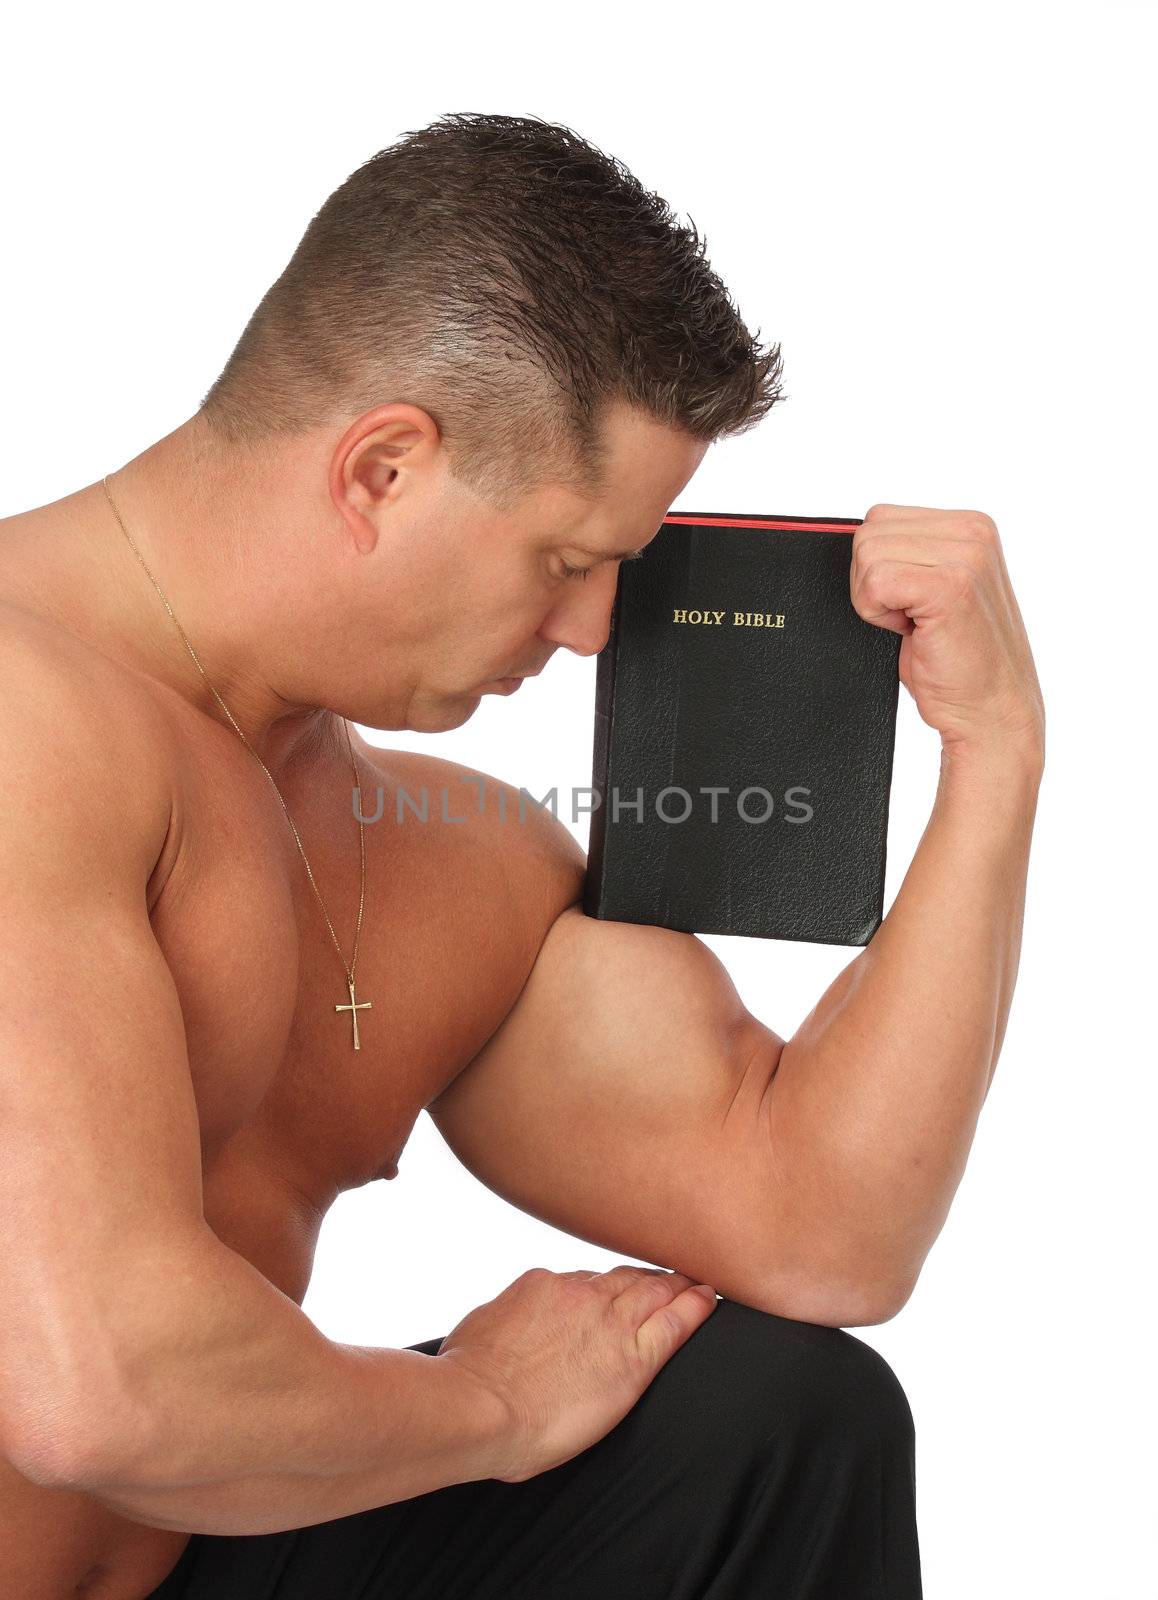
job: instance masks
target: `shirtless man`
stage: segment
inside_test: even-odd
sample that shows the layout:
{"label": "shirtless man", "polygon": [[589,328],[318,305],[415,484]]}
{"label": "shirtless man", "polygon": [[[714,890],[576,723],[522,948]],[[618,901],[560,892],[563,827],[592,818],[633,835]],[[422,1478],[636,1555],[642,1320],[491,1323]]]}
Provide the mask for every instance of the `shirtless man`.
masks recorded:
{"label": "shirtless man", "polygon": [[[851,600],[864,618],[902,632],[901,677],[942,744],[942,777],[929,825],[888,917],[787,1042],[745,1009],[721,964],[694,935],[588,919],[580,909],[584,856],[565,827],[496,779],[349,735],[364,805],[383,786],[386,819],[367,827],[357,1012],[339,1011],[363,891],[346,728],[448,730],[562,647],[590,656],[606,642],[619,558],[649,543],[713,439],[747,426],[775,400],[776,360],[752,341],[690,238],[630,178],[568,131],[522,118],[452,117],[378,155],[331,196],[196,415],[99,482],[0,523],[3,923],[1,929],[0,1595],[15,1600],[260,1596],[327,1597],[835,1596],[918,1597],[910,1415],[890,1369],[845,1328],[887,1320],[905,1303],[952,1201],[995,1067],[1015,982],[1030,837],[1045,748],[1041,692],[993,523],[981,513],[877,504],[855,534]],[[321,1219],[341,1191],[396,1174],[408,1133],[425,1108],[465,1165],[514,1204],[584,1239],[657,1267],[524,1275],[446,1335],[403,1351],[334,1344],[300,1311]],[[434,796],[428,823],[391,821],[398,788]],[[298,829],[343,965],[277,797],[252,752],[265,763]],[[160,585],[206,674],[199,673],[140,560]]]}

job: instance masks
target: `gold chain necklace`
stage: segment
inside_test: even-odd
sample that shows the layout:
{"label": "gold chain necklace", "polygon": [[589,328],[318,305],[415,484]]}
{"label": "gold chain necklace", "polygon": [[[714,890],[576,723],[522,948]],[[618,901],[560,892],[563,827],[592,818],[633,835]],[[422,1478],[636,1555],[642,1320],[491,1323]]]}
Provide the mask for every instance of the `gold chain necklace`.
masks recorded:
{"label": "gold chain necklace", "polygon": [[[106,475],[101,481],[111,508],[134,553],[157,591],[203,679],[245,746],[259,763],[276,793],[293,834],[313,891],[326,922],[335,949],[345,971],[350,998],[348,1004],[335,1004],[335,1012],[349,1011],[353,1027],[353,1049],[361,1050],[357,1011],[372,1008],[370,1001],[357,1001],[355,993],[355,972],[365,895],[365,852],[364,827],[360,805],[358,812],[361,853],[361,887],[357,926],[351,962],[347,965],[309,864],[298,830],[270,770],[247,738],[226,704],[208,677],[168,600],[127,529],[111,494]],[[347,721],[343,717],[342,722],[345,731],[355,789],[360,791],[359,778]]]}

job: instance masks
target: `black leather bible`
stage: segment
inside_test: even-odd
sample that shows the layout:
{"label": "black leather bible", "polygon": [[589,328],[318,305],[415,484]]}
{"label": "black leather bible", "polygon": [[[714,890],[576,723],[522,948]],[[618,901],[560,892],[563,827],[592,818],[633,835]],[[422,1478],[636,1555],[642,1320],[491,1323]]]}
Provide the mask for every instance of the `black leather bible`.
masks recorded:
{"label": "black leather bible", "polygon": [[864,621],[852,606],[849,587],[852,535],[860,519],[671,513],[639,559],[621,564],[608,641],[597,660],[591,824],[583,909],[595,917],[690,931],[865,946],[882,921],[887,827],[898,699],[901,635]]}

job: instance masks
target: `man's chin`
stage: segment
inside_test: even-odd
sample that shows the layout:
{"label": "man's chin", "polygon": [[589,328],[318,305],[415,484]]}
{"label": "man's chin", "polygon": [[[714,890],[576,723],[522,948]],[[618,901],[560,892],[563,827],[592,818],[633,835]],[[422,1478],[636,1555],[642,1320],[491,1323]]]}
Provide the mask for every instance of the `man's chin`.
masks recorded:
{"label": "man's chin", "polygon": [[456,691],[433,692],[412,698],[405,711],[405,727],[410,731],[425,733],[439,733],[453,730],[465,724],[477,711],[484,695],[506,696],[513,692],[519,680],[509,679],[496,679],[486,681],[475,688]]}
{"label": "man's chin", "polygon": [[421,706],[411,706],[408,725],[412,731],[434,733],[450,731],[465,724],[474,714],[481,702],[483,690],[462,692],[452,697],[445,697]]}
{"label": "man's chin", "polygon": [[371,727],[383,732],[409,731],[432,734],[450,731],[461,726],[471,718],[480,704],[483,690],[427,697],[410,703],[403,713],[404,720],[399,720],[398,713],[377,713],[371,716],[355,716],[351,719],[362,726]]}

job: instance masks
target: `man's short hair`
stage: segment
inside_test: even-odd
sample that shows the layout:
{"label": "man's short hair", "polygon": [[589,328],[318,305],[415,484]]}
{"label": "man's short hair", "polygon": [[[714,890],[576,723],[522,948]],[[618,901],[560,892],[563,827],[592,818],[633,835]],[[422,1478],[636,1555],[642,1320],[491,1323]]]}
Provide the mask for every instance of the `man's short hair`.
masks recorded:
{"label": "man's short hair", "polygon": [[324,201],[283,271],[259,303],[221,373],[200,404],[217,437],[242,447],[355,417],[387,401],[408,401],[429,412],[443,435],[454,474],[495,504],[509,504],[540,481],[560,481],[593,495],[601,482],[604,407],[620,400],[704,442],[747,431],[782,397],[780,347],[761,348],[704,256],[705,241],[622,165],[568,128],[533,117],[450,113],[370,157]]}

